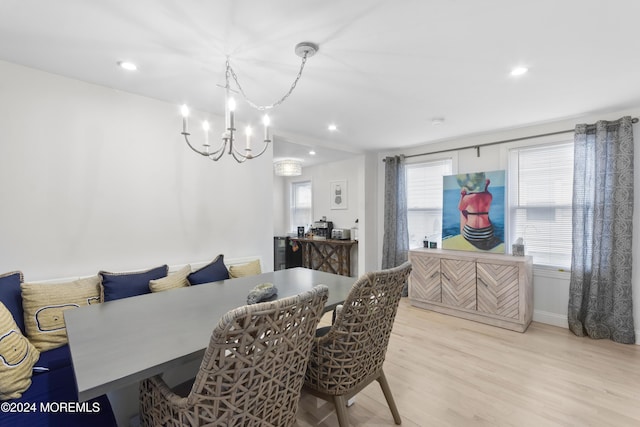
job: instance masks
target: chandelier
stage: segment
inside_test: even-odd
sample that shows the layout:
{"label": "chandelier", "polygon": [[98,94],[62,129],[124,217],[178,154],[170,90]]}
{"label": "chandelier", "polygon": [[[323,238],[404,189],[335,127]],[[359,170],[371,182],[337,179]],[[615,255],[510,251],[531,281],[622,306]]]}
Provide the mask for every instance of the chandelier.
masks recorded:
{"label": "chandelier", "polygon": [[[252,108],[261,111],[269,110],[283,103],[292,93],[301,77],[307,59],[317,53],[318,47],[315,43],[303,42],[295,46],[295,54],[302,58],[299,71],[288,92],[277,101],[270,105],[264,106],[257,105],[248,98],[239,82],[238,78],[227,57],[225,71],[225,129],[222,135],[220,144],[217,148],[212,150],[209,140],[210,125],[207,121],[203,121],[203,129],[205,133],[205,140],[201,150],[194,147],[189,139],[188,121],[189,109],[185,104],[181,109],[183,120],[182,134],[187,145],[196,153],[217,162],[227,151],[239,164],[247,160],[257,158],[265,152],[271,142],[269,132],[270,120],[266,113],[263,118],[264,136],[262,149],[255,155],[252,146],[252,130],[250,126],[245,127],[246,142],[243,151],[237,148],[235,121],[235,112],[236,102],[230,92],[239,93]],[[230,82],[232,78],[235,83],[237,90],[231,89]]]}

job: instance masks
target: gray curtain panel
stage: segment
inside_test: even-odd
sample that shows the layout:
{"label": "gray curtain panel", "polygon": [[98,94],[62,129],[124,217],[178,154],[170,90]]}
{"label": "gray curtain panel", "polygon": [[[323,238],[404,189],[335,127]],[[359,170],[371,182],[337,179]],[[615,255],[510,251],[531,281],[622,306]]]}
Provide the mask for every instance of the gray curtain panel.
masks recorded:
{"label": "gray curtain panel", "polygon": [[587,335],[596,339],[606,338],[622,343],[635,343],[632,297],[632,230],[633,208],[633,172],[634,144],[631,116],[612,122],[600,121],[593,125],[578,124],[575,130],[573,204],[573,245],[568,316],[570,331],[579,336]]}
{"label": "gray curtain panel", "polygon": [[[385,157],[385,178],[384,201],[384,224],[383,247],[382,268],[385,269],[399,266],[408,260],[409,242],[407,220],[406,177],[405,160],[404,156]],[[403,291],[403,296],[407,296],[407,283]]]}

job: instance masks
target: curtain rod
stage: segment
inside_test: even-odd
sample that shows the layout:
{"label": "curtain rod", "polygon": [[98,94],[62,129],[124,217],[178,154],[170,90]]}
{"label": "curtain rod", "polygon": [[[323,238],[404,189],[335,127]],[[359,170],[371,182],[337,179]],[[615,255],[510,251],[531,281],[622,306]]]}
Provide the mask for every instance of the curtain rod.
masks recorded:
{"label": "curtain rod", "polygon": [[[523,137],[486,143],[467,146],[456,148],[447,149],[436,151],[409,155],[405,155],[405,158],[409,158],[442,153],[461,150],[473,148],[477,150],[477,157],[480,157],[480,148],[483,147],[507,143],[542,137],[557,135],[576,131],[573,129],[569,129],[571,130],[566,130],[534,135]],[[632,123],[634,124],[638,123],[639,119],[637,117],[632,119]],[[385,158],[381,160],[385,163]]]}

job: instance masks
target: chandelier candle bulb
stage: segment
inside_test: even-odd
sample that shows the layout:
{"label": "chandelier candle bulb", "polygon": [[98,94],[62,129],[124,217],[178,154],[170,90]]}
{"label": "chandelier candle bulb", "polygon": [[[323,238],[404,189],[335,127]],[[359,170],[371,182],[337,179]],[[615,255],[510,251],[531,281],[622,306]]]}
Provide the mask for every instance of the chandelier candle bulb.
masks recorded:
{"label": "chandelier candle bulb", "polygon": [[228,102],[229,116],[229,123],[228,130],[233,131],[235,127],[234,124],[234,113],[236,106],[235,100],[231,97]]}
{"label": "chandelier candle bulb", "polygon": [[203,144],[205,147],[209,147],[210,146],[209,141],[209,134],[210,126],[208,122],[209,121],[204,121],[203,124],[203,129],[205,133],[205,143]]}
{"label": "chandelier candle bulb", "polygon": [[186,105],[182,105],[181,109],[181,113],[183,117],[183,133],[187,133],[187,118],[189,114],[189,110],[187,106]]}
{"label": "chandelier candle bulb", "polygon": [[246,140],[246,151],[251,151],[251,140],[252,130],[250,126],[248,126],[245,128]]}

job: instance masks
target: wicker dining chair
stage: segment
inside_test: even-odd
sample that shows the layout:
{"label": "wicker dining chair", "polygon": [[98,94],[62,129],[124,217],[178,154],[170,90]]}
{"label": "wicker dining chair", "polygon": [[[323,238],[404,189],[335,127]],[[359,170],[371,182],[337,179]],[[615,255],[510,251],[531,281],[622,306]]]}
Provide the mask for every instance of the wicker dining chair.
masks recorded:
{"label": "wicker dining chair", "polygon": [[142,426],[156,427],[165,426],[272,426],[277,427],[290,426],[296,422],[296,413],[311,344],[328,295],[328,288],[322,284],[300,295],[279,300],[240,307],[226,313],[214,330],[197,375],[189,391],[183,396],[171,390],[159,375],[142,381],[140,385],[140,418]]}
{"label": "wicker dining chair", "polygon": [[320,331],[312,346],[310,359],[305,376],[305,390],[311,394],[334,403],[340,427],[349,427],[349,422],[346,404],[349,400],[373,381],[378,381],[381,387],[396,424],[401,424],[401,419],[383,370],[383,364],[391,331],[404,285],[412,268],[410,261],[398,267],[365,274],[356,281],[331,327],[327,328],[326,333]]}

